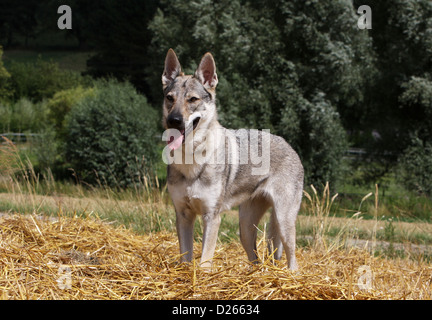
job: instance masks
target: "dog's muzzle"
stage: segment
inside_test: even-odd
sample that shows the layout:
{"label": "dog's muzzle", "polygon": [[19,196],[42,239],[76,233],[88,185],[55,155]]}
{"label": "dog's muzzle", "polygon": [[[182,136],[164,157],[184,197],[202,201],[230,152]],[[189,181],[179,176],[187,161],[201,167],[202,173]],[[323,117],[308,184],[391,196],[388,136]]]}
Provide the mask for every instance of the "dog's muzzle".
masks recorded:
{"label": "dog's muzzle", "polygon": [[167,124],[170,129],[175,129],[167,142],[167,143],[172,151],[178,148],[185,142],[185,138],[194,130],[195,130],[198,125],[202,115],[198,112],[194,112],[188,119],[183,128],[183,117],[178,114],[174,114],[170,115],[167,119]]}
{"label": "dog's muzzle", "polygon": [[183,123],[183,116],[179,113],[172,113],[168,115],[166,122],[168,128],[171,128],[180,130],[183,128],[184,130]]}

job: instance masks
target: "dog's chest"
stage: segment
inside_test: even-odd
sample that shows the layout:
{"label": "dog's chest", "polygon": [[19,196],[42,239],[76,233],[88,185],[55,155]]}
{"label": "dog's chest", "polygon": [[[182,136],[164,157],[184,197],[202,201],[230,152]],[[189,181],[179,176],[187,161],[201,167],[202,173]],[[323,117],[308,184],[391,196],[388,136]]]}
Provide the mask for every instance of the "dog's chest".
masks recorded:
{"label": "dog's chest", "polygon": [[195,182],[186,187],[184,200],[187,208],[197,214],[204,214],[210,212],[214,212],[218,202],[220,196],[221,190],[221,186],[218,184],[203,184],[201,180],[196,180]]}
{"label": "dog's chest", "polygon": [[168,185],[169,191],[177,211],[178,210],[183,211],[185,210],[190,211],[196,214],[204,214],[208,212],[213,212],[217,209],[217,205],[222,193],[223,189],[217,178],[210,183],[207,179],[197,179],[189,180],[185,179],[174,184]]}

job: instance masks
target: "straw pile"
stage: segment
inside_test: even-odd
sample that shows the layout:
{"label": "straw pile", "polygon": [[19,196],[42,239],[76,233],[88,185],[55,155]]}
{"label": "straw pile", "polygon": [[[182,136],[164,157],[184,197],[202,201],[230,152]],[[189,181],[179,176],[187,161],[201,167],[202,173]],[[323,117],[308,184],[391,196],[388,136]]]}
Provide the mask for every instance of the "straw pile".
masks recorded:
{"label": "straw pile", "polygon": [[[275,265],[266,260],[262,254],[263,240],[258,247],[258,252],[264,260],[260,265],[249,265],[240,243],[220,244],[217,249],[213,271],[207,272],[197,267],[197,262],[179,265],[178,247],[176,234],[160,233],[141,236],[121,227],[117,227],[93,218],[70,218],[62,217],[51,219],[32,216],[13,215],[0,217],[0,299],[7,299],[431,299],[432,265],[420,261],[388,260],[371,256],[368,252],[356,249],[315,250],[310,248],[298,249],[297,254],[300,270],[295,273],[286,270],[284,261]],[[199,253],[200,247],[195,244],[195,252]]]}

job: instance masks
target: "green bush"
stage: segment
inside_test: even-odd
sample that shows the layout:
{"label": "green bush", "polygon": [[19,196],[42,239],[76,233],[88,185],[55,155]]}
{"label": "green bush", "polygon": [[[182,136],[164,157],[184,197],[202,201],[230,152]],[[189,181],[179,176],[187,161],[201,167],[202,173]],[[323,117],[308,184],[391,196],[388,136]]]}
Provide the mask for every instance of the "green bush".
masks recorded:
{"label": "green bush", "polygon": [[404,114],[409,121],[406,125],[406,131],[424,141],[432,141],[432,75],[425,75],[425,77],[412,77],[406,82],[402,84],[403,91],[399,98],[399,105]]}
{"label": "green bush", "polygon": [[398,169],[400,182],[409,190],[414,190],[422,194],[432,196],[432,144],[429,142],[424,142],[418,138],[414,138],[410,146],[409,146],[399,160],[399,167]]}
{"label": "green bush", "polygon": [[57,63],[44,61],[39,57],[35,63],[25,63],[13,62],[9,69],[11,76],[9,82],[14,95],[14,99],[17,100],[22,97],[26,97],[34,101],[40,101],[44,98],[50,98],[57,92],[66,89],[88,84],[90,79],[82,76],[76,72],[65,70],[61,70]]}
{"label": "green bush", "polygon": [[9,132],[10,130],[10,124],[12,113],[12,109],[7,103],[3,102],[0,101],[0,130],[2,133]]}
{"label": "green bush", "polygon": [[120,83],[114,80],[97,82],[93,95],[88,95],[74,106],[66,119],[67,133],[66,156],[81,179],[92,184],[100,183],[116,187],[126,187],[138,183],[157,157],[156,149],[158,141],[155,135],[158,130],[158,115],[151,107],[144,96],[139,95],[130,83]]}
{"label": "green bush", "polygon": [[75,104],[87,96],[93,94],[94,90],[93,88],[84,88],[81,86],[73,88],[56,92],[52,98],[48,100],[46,105],[47,109],[47,119],[50,125],[52,125],[56,132],[59,139],[63,140],[65,136],[65,120],[66,116],[70,111]]}
{"label": "green bush", "polygon": [[36,137],[32,138],[31,148],[31,152],[36,160],[32,163],[36,172],[46,173],[47,170],[51,170],[55,178],[59,178],[65,176],[65,171],[67,170],[63,151],[63,142],[57,139],[56,132],[52,126],[47,126],[40,131]]}
{"label": "green bush", "polygon": [[68,165],[65,158],[66,130],[65,118],[72,108],[81,100],[88,96],[93,94],[94,88],[84,88],[78,85],[78,87],[57,92],[51,99],[45,100],[42,104],[45,110],[46,116],[45,126],[38,131],[38,135],[32,139],[32,151],[35,155],[37,161],[34,165],[36,170],[43,172],[49,168],[56,179],[66,177],[68,173]]}
{"label": "green bush", "polygon": [[11,129],[15,132],[31,131],[31,127],[35,122],[36,112],[34,104],[26,98],[20,98],[13,106],[13,112],[11,120]]}
{"label": "green bush", "polygon": [[399,97],[399,101],[400,107],[406,118],[411,120],[406,123],[405,131],[414,138],[402,140],[402,143],[406,143],[403,154],[398,158],[399,161],[398,170],[401,182],[407,189],[416,191],[420,193],[432,196],[432,83],[430,75],[427,74],[423,77],[412,77],[402,85],[403,92]]}
{"label": "green bush", "polygon": [[46,126],[46,111],[45,104],[41,102],[35,103],[24,97],[15,102],[6,102],[0,103],[0,130],[4,132],[29,132],[36,133]]}

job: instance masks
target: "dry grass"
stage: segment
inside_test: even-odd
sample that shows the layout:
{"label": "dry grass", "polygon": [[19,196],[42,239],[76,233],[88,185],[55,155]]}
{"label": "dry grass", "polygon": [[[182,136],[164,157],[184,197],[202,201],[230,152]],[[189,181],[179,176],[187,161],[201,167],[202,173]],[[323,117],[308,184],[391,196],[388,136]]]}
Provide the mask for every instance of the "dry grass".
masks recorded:
{"label": "dry grass", "polygon": [[[269,262],[264,253],[264,240],[258,244],[259,255],[263,261],[258,265],[250,265],[239,243],[235,242],[218,246],[213,271],[206,272],[197,267],[197,263],[179,265],[178,244],[174,233],[157,233],[141,236],[123,227],[116,227],[92,217],[82,218],[60,217],[53,219],[30,216],[15,215],[0,217],[0,298],[5,299],[431,299],[432,266],[422,261],[402,260],[390,260],[371,256],[368,252],[356,249],[347,250],[334,248],[330,250],[298,249],[297,254],[300,270],[295,273],[286,270],[284,260],[276,266]],[[367,289],[361,289],[361,285],[367,275],[371,281]],[[370,274],[362,274],[362,266],[369,268]],[[200,252],[197,245],[194,252]]]}

